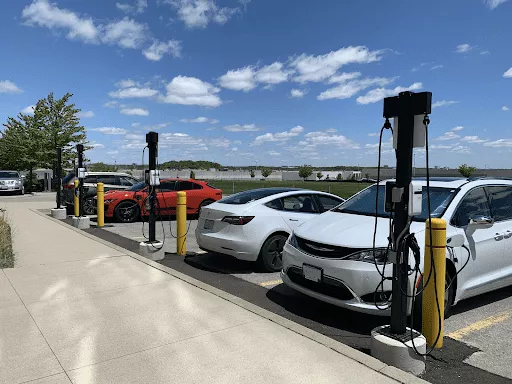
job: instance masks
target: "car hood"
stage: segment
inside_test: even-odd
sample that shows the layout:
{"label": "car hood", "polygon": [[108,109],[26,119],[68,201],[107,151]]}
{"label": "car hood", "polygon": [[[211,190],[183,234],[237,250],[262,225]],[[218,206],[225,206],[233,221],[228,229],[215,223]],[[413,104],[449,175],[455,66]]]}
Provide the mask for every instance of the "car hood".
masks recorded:
{"label": "car hood", "polygon": [[0,178],[0,181],[19,181],[22,179],[20,178],[15,178],[11,177],[9,178]]}
{"label": "car hood", "polygon": [[[373,244],[373,239],[375,218],[371,216],[358,215],[329,211],[307,221],[295,230],[295,234],[299,237],[319,243],[327,244],[337,246],[356,248],[372,248]],[[389,229],[389,219],[385,218],[378,218],[377,223],[376,247],[386,247],[388,243]],[[425,231],[425,224],[421,222],[412,222],[410,231],[417,234]],[[420,236],[415,236],[419,240]]]}

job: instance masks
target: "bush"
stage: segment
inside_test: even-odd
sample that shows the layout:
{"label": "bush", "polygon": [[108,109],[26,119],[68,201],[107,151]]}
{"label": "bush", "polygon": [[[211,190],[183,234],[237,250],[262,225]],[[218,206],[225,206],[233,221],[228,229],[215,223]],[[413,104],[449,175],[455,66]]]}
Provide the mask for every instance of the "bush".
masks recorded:
{"label": "bush", "polygon": [[14,267],[14,253],[12,247],[12,242],[11,229],[4,217],[0,214],[0,269],[6,268],[10,268]]}

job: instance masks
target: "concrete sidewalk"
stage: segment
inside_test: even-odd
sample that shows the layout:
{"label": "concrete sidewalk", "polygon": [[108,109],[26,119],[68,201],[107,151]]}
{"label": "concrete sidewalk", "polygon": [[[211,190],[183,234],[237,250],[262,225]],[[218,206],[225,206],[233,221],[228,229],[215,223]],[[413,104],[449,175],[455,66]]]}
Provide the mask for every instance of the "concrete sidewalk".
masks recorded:
{"label": "concrete sidewalk", "polygon": [[39,384],[90,383],[409,383],[422,381],[307,329],[297,332],[294,323],[288,326],[277,318],[272,321],[255,307],[230,299],[224,294],[192,282],[156,263],[141,261],[141,257],[98,240],[30,209],[51,208],[52,202],[34,202],[23,204],[1,202],[1,206],[7,209],[14,233],[14,247],[17,254],[17,268],[0,271],[0,383],[35,383]]}

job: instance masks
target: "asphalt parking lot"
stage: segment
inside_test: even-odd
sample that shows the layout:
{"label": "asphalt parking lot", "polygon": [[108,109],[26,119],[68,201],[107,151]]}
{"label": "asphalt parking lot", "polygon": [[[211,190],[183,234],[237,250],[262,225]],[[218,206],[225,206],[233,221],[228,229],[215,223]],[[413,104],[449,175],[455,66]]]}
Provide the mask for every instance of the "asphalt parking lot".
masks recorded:
{"label": "asphalt parking lot", "polygon": [[[208,253],[199,250],[193,235],[198,221],[191,217],[187,222],[188,231],[187,240],[187,250],[189,254],[186,258],[175,254],[176,248],[176,221],[165,220],[157,222],[157,239],[162,240],[165,231],[165,245],[166,257],[161,263],[204,282],[238,296],[248,301],[360,350],[370,353],[370,332],[374,327],[390,322],[387,318],[357,314],[307,297],[283,285],[278,273],[261,273],[255,263],[239,261],[228,256]],[[483,383],[512,383],[512,356],[508,352],[509,342],[507,336],[512,330],[512,287],[508,288],[461,302],[454,308],[452,316],[445,321],[445,339],[444,348],[434,352],[427,360],[427,372],[423,378],[434,383]],[[137,222],[130,224],[109,223],[104,229],[90,229],[91,233],[138,253],[138,243],[145,239],[142,231],[143,223]],[[147,237],[148,226],[144,223],[144,229]]]}

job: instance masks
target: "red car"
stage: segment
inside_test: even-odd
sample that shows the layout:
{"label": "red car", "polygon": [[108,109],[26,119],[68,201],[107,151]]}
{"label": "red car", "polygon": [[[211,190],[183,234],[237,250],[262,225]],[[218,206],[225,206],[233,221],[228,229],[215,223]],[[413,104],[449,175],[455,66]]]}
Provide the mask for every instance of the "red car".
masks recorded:
{"label": "red car", "polygon": [[[206,182],[192,179],[188,180],[180,179],[164,179],[160,181],[160,186],[156,187],[157,197],[156,209],[158,214],[163,216],[176,214],[177,196],[177,191],[185,191],[187,195],[187,214],[199,214],[202,207],[212,203],[222,198],[222,190],[212,187]],[[145,182],[140,182],[125,190],[113,190],[106,192],[104,196],[105,212],[105,218],[114,218],[121,222],[128,223],[136,221],[141,216],[150,216],[146,206],[149,187]]]}

